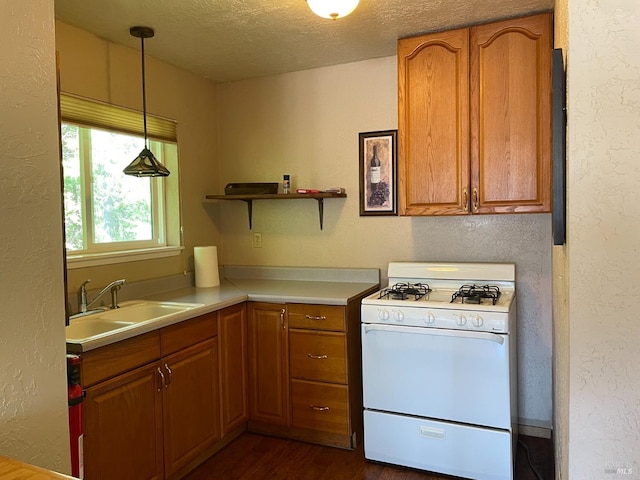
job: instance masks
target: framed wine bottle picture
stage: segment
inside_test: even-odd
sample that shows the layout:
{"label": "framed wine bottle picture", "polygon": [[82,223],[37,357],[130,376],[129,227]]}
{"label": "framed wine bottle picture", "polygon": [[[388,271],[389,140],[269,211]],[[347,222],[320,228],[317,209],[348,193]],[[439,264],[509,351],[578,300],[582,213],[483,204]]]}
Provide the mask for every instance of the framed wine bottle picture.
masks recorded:
{"label": "framed wine bottle picture", "polygon": [[359,133],[360,216],[377,215],[397,215],[397,187],[396,183],[397,159],[397,130],[380,131]]}

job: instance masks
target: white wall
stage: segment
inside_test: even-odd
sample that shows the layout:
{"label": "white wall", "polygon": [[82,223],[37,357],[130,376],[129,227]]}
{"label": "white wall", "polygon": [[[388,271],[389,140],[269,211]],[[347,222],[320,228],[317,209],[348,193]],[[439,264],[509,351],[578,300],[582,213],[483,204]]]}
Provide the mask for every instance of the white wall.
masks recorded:
{"label": "white wall", "polygon": [[[553,394],[553,435],[556,478],[568,478],[569,408],[569,387],[570,365],[569,337],[568,299],[567,248],[566,244],[553,247]],[[568,49],[568,0],[557,0],[554,9],[554,47],[562,49],[565,62]]]}
{"label": "white wall", "polygon": [[[322,188],[341,186],[346,188],[348,199],[325,200],[324,229],[320,231],[316,202],[312,200],[288,201],[254,201],[253,230],[248,229],[247,208],[244,202],[225,202],[221,206],[222,260],[225,264],[353,267],[379,267],[385,278],[388,261],[429,260],[515,262],[517,267],[520,381],[520,416],[523,424],[550,429],[552,416],[551,397],[551,226],[549,215],[503,215],[456,217],[359,217],[358,133],[397,128],[397,70],[395,56],[379,59],[219,85],[221,185],[231,182],[281,181],[284,173],[292,174],[293,187]],[[263,248],[252,248],[252,231],[262,233]]]}
{"label": "white wall", "polygon": [[634,291],[640,280],[640,59],[640,2],[625,0],[568,0],[568,82],[568,205],[569,344],[557,348],[569,348],[570,362],[569,394],[570,404],[568,468],[570,479],[583,480],[614,478],[640,478],[640,347],[639,299]]}
{"label": "white wall", "polygon": [[2,170],[0,177],[0,354],[0,454],[64,472],[70,472],[65,363],[64,308],[60,175],[57,117],[53,0],[3,0],[0,4],[0,44],[2,48],[2,60],[0,64],[0,163]]}

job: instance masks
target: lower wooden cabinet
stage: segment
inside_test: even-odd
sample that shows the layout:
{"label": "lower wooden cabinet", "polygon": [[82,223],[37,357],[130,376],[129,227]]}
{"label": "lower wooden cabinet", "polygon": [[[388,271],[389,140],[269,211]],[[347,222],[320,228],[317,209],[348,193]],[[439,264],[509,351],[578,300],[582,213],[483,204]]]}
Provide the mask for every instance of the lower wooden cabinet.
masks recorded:
{"label": "lower wooden cabinet", "polygon": [[218,329],[220,368],[221,414],[221,431],[223,439],[233,433],[239,428],[245,427],[248,419],[248,399],[247,395],[248,367],[247,344],[247,317],[246,304],[242,303],[224,309],[219,312]]}
{"label": "lower wooden cabinet", "polygon": [[84,457],[85,479],[90,480],[152,480],[164,478],[162,403],[161,390],[163,386],[158,374],[159,365],[155,363],[115,377],[86,389],[86,398],[84,404]]}
{"label": "lower wooden cabinet", "polygon": [[360,298],[344,306],[328,305],[249,303],[248,315],[249,319],[250,397],[251,401],[249,430],[346,448],[355,448],[362,436],[362,402],[360,342]]}
{"label": "lower wooden cabinet", "polygon": [[265,424],[286,427],[290,425],[289,387],[288,378],[288,339],[284,305],[268,303],[250,302],[248,306],[248,338],[249,360],[249,408],[250,430],[252,422],[260,422]]}
{"label": "lower wooden cabinet", "polygon": [[[84,460],[86,480],[127,480],[178,479],[234,438],[245,429],[247,417],[246,400],[246,307],[242,304],[173,325],[159,330],[87,352],[82,355],[81,380],[86,392],[84,407]],[[220,367],[227,369],[221,376]],[[218,326],[222,334],[218,338]]]}
{"label": "lower wooden cabinet", "polygon": [[162,368],[165,372],[165,382],[162,388],[164,452],[165,475],[169,477],[178,472],[221,439],[218,376],[218,338],[211,338],[192,347],[169,356],[162,360]]}

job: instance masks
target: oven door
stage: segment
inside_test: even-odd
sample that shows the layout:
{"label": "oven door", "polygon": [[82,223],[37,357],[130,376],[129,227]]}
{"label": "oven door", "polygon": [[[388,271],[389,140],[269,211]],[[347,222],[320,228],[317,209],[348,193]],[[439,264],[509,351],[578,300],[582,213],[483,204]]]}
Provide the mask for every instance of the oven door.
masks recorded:
{"label": "oven door", "polygon": [[491,333],[390,325],[362,324],[363,401],[365,409],[396,413],[507,430],[511,430],[511,401],[509,362],[509,335]]}

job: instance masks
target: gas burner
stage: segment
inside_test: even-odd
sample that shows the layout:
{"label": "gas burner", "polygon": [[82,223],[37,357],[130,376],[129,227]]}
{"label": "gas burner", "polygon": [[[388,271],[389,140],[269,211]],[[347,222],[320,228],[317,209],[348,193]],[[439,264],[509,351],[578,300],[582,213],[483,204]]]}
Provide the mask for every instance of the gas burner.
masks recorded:
{"label": "gas burner", "polygon": [[418,300],[427,294],[432,291],[428,284],[416,283],[417,284],[405,283],[397,283],[390,287],[385,289],[380,292],[379,299],[404,300],[410,299],[410,297],[414,300]]}
{"label": "gas burner", "polygon": [[452,299],[450,303],[452,303],[459,297],[462,303],[473,304],[481,304],[483,299],[490,299],[493,305],[495,305],[501,294],[499,287],[488,285],[481,286],[473,285],[463,285],[457,292],[452,295]]}

